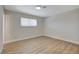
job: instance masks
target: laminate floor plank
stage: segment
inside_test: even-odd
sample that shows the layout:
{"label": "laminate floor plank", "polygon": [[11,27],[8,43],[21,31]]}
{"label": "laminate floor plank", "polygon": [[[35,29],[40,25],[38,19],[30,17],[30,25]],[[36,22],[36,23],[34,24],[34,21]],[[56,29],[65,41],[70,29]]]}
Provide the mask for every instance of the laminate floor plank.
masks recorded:
{"label": "laminate floor plank", "polygon": [[79,45],[72,43],[61,40],[59,40],[57,39],[44,36],[39,37],[30,39],[27,39],[19,41],[6,44],[4,44],[3,52],[1,53],[6,54],[78,54],[79,52]]}

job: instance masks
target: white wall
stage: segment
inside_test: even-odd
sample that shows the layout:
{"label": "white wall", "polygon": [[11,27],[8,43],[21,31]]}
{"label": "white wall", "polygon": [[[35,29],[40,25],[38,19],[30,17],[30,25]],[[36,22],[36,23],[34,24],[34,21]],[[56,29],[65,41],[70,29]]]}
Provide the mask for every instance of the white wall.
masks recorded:
{"label": "white wall", "polygon": [[78,33],[79,33],[78,29],[79,25],[79,9],[75,9],[77,10],[74,10],[66,12],[56,15],[50,17],[46,19],[45,24],[45,35],[51,37],[64,40],[66,41],[75,42],[73,43],[78,43],[79,45],[79,38]]}
{"label": "white wall", "polygon": [[[42,23],[43,25],[42,21],[43,23],[43,18],[38,17],[24,14],[20,13],[19,13],[8,11],[5,12],[6,18],[6,27],[5,25],[6,29],[5,33],[6,31],[6,36],[5,43],[10,42],[16,41],[24,39],[33,38],[33,37],[42,36],[43,35],[43,31],[42,27],[43,29]],[[20,25],[20,21],[21,17],[31,18],[36,19],[37,19],[38,25],[37,27],[21,27]]]}
{"label": "white wall", "polygon": [[[75,9],[77,10],[74,10],[66,12],[56,15],[50,17],[45,19],[43,18],[38,17],[24,14],[20,13],[12,12],[8,11],[7,10],[5,14],[6,16],[6,27],[5,25],[6,29],[5,27],[6,32],[5,30],[6,34],[5,32],[6,36],[5,43],[10,42],[16,41],[24,39],[26,39],[30,38],[44,35],[47,36],[63,40],[72,42],[77,43],[79,44],[78,30],[79,20],[79,9]],[[32,18],[34,18],[38,20],[38,26],[33,28],[32,26],[32,28],[28,27],[24,28],[25,27],[21,27],[19,23],[20,23],[20,19],[21,17]]]}
{"label": "white wall", "polygon": [[0,53],[1,53],[3,45],[3,8],[4,7],[0,6]]}

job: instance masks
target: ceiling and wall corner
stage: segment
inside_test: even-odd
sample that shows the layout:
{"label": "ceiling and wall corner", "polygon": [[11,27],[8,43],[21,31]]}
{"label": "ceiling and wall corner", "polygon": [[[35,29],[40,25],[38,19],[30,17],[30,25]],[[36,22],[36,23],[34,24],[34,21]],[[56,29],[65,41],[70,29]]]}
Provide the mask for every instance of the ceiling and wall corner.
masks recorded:
{"label": "ceiling and wall corner", "polygon": [[42,8],[39,10],[36,9],[36,5],[6,5],[4,6],[6,10],[15,11],[16,12],[25,13],[26,14],[33,15],[41,17],[47,17],[61,13],[69,11],[75,9],[79,8],[79,6],[75,5],[45,5],[44,4],[45,8]]}

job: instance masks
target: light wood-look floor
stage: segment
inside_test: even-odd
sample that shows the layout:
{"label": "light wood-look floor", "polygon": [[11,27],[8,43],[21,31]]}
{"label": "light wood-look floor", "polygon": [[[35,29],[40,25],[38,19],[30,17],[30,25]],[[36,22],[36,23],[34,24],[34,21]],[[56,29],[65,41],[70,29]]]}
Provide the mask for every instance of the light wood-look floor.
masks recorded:
{"label": "light wood-look floor", "polygon": [[11,54],[65,54],[63,53],[68,54],[79,53],[79,45],[78,45],[71,43],[67,42],[52,38],[46,37],[36,37],[38,38],[34,38],[20,41],[11,43],[4,45],[3,53],[8,54],[8,53]]}

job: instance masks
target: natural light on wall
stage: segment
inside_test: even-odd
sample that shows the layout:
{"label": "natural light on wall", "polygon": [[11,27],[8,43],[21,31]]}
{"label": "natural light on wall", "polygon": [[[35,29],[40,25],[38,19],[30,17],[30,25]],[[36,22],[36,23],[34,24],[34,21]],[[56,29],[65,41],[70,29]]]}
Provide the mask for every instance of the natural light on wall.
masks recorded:
{"label": "natural light on wall", "polygon": [[22,17],[21,20],[21,26],[37,26],[37,20],[35,19],[31,19]]}

